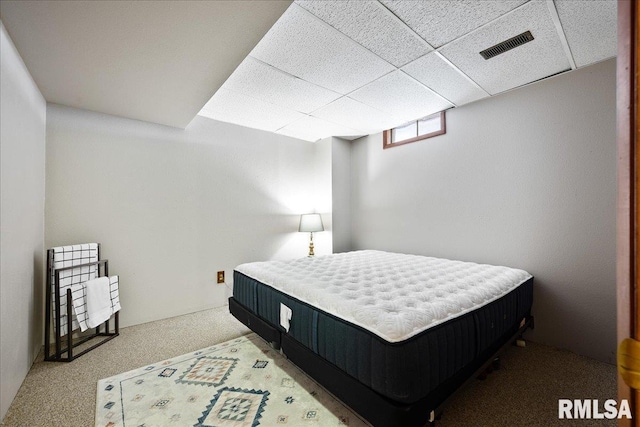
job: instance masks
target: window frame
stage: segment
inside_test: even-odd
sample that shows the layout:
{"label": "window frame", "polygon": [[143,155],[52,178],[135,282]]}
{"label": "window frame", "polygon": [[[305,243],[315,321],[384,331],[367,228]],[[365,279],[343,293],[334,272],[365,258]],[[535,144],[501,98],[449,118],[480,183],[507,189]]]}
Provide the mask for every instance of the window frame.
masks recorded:
{"label": "window frame", "polygon": [[390,129],[383,131],[383,149],[385,149],[403,145],[419,141],[425,139],[441,135],[446,133],[446,119],[445,110],[407,123],[416,123],[416,126],[418,126],[417,122],[424,119],[433,117],[440,116],[441,129],[430,133],[399,141],[395,142],[392,142],[392,133],[393,129]]}

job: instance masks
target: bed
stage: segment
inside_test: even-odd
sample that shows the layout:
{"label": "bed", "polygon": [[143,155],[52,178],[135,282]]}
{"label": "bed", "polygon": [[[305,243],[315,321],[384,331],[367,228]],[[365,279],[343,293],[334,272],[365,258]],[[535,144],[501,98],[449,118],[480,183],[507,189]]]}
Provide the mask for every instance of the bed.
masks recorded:
{"label": "bed", "polygon": [[524,270],[421,256],[368,250],[283,261],[256,262],[239,265],[234,271],[233,295],[228,302],[233,315],[285,354],[290,360],[376,427],[419,426],[434,420],[437,411],[450,395],[494,358],[495,354],[531,324],[533,277]]}

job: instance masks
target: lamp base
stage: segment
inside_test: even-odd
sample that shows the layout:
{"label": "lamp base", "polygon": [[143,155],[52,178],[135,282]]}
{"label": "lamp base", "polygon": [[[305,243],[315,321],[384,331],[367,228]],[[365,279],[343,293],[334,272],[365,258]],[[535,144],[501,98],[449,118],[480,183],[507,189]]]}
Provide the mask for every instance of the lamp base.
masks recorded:
{"label": "lamp base", "polygon": [[310,237],[309,252],[308,256],[310,256],[310,257],[315,255],[314,252],[313,234],[313,232],[310,232]]}

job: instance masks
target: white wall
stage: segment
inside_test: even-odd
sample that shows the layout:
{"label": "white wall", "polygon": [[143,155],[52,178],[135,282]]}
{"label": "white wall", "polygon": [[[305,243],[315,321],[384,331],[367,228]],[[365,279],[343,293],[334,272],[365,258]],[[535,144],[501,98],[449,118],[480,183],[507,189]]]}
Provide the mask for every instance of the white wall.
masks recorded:
{"label": "white wall", "polygon": [[4,417],[42,344],[43,317],[42,312],[43,289],[45,169],[45,134],[46,104],[5,29],[0,22],[0,190],[0,396],[0,421]]}
{"label": "white wall", "polygon": [[[300,213],[322,211],[328,198],[330,211],[330,154],[321,160],[326,141],[316,144],[198,117],[184,130],[49,104],[47,110],[47,166],[46,247],[92,241],[102,242],[103,257],[110,259],[111,273],[120,275],[123,325],[131,325],[226,304],[225,286],[215,284],[216,271],[224,269],[230,282],[234,266],[244,262],[301,257],[307,254],[308,234],[297,232]],[[331,233],[317,233],[317,254],[331,253]]]}
{"label": "white wall", "polygon": [[[329,254],[333,252],[333,210],[332,187],[332,171],[331,167],[332,157],[332,138],[327,138],[313,143],[315,150],[315,163],[313,172],[315,175],[315,186],[312,192],[314,209],[309,211],[309,213],[320,213],[322,217],[325,232],[314,232],[314,252],[316,255]],[[308,250],[309,233],[303,233],[307,243],[307,254]]]}
{"label": "white wall", "polygon": [[334,252],[344,252],[352,250],[351,215],[351,142],[343,139],[333,137],[331,146],[332,152],[332,157],[331,176],[332,180],[333,222],[333,248]]}
{"label": "white wall", "polygon": [[354,249],[370,248],[421,254],[523,268],[535,275],[534,308],[537,329],[529,336],[535,340],[613,363],[616,349],[615,260],[616,142],[615,117],[615,59],[604,62],[447,112],[447,135],[382,151],[381,134],[360,139],[354,143],[352,154],[352,196]]}

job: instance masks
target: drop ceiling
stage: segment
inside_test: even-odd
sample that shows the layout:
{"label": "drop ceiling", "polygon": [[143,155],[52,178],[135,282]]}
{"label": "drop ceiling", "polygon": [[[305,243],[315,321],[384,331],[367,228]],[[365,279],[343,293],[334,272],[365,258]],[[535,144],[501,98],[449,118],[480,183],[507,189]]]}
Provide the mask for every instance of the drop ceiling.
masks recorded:
{"label": "drop ceiling", "polygon": [[[46,101],[109,114],[184,128],[198,115],[311,141],[334,135],[351,139],[392,127],[442,110],[467,104],[542,79],[616,56],[616,0],[377,0],[216,1],[194,2],[172,1],[1,1],[0,17]],[[478,52],[526,31],[531,31],[535,40],[486,61]]]}
{"label": "drop ceiling", "polygon": [[[199,114],[211,118],[262,129],[311,141],[330,136],[338,136],[350,139],[377,132],[450,108],[457,107],[542,79],[615,56],[617,47],[616,0],[525,0],[491,1],[463,0],[382,0],[378,1],[346,0],[296,0],[247,57]],[[526,31],[531,31],[535,40],[488,60],[484,59],[478,52]]]}
{"label": "drop ceiling", "polygon": [[290,5],[290,1],[29,1],[1,0],[0,5],[0,18],[40,91],[48,102],[177,127],[186,127],[211,97]]}

